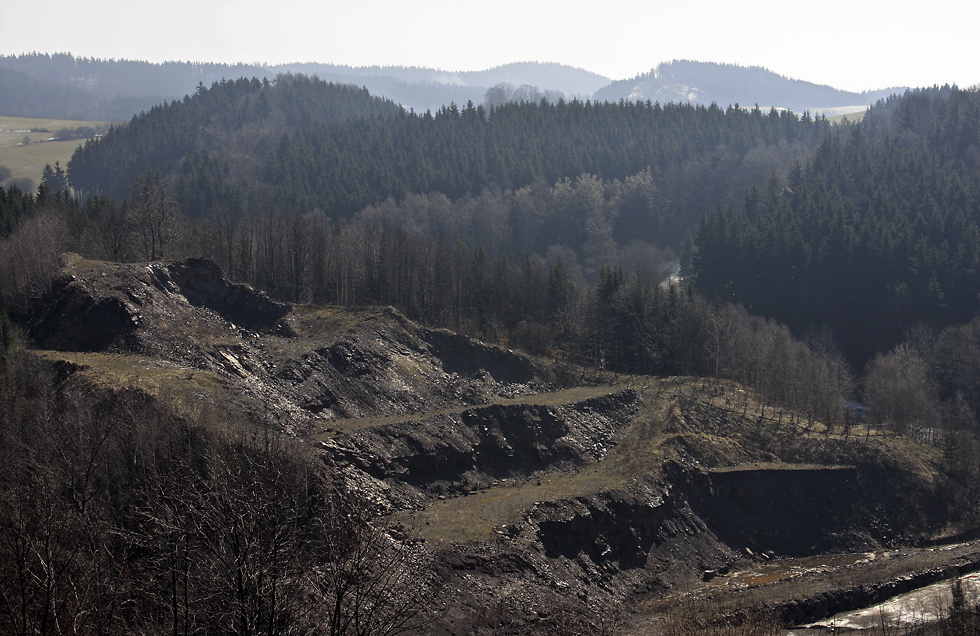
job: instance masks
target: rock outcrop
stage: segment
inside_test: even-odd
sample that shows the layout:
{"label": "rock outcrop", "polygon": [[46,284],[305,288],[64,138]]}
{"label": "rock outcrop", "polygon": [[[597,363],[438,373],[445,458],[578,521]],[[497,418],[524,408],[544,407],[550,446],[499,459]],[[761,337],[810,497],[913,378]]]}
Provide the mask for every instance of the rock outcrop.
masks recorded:
{"label": "rock outcrop", "polygon": [[[96,267],[72,264],[78,257],[68,256],[64,275],[55,281],[52,291],[40,302],[31,320],[30,335],[42,348],[72,351],[166,353],[167,344],[174,348],[204,340],[237,323],[259,330],[271,330],[290,310],[290,306],[272,301],[264,294],[245,285],[229,283],[213,261],[203,259],[139,264],[117,264],[99,263]],[[185,342],[175,341],[180,336]]]}
{"label": "rock outcrop", "polygon": [[572,469],[602,459],[616,430],[628,421],[639,405],[639,393],[630,389],[604,397],[563,406],[519,405],[495,405],[466,409],[458,413],[431,416],[420,420],[373,427],[324,443],[324,451],[333,462],[388,482],[390,487],[409,486],[421,492],[422,496],[460,494],[484,487],[506,478],[526,478],[539,470]]}

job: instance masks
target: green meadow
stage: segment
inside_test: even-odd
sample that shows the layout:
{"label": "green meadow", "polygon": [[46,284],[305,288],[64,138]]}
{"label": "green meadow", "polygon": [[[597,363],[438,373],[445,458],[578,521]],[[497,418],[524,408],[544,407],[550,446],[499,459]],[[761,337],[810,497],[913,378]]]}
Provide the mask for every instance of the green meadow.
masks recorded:
{"label": "green meadow", "polygon": [[0,116],[0,167],[4,166],[10,170],[9,176],[5,170],[0,170],[0,185],[7,186],[13,180],[28,178],[36,185],[40,183],[45,164],[53,165],[58,161],[64,168],[77,147],[83,143],[85,139],[74,139],[63,141],[51,141],[58,130],[89,127],[101,132],[109,127],[110,123],[100,122],[24,118]]}

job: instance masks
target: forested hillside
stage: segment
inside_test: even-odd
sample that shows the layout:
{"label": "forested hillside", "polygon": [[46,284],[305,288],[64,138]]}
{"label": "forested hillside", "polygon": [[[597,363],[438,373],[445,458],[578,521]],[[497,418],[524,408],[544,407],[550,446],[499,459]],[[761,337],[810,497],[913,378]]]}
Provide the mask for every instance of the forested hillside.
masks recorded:
{"label": "forested hillside", "polygon": [[318,63],[292,63],[275,65],[178,62],[153,63],[135,60],[86,58],[67,53],[31,54],[0,56],[0,69],[14,72],[17,80],[0,75],[0,114],[45,117],[107,121],[127,121],[134,115],[166,101],[178,100],[194,92],[196,86],[246,77],[269,79],[285,74],[301,74],[328,82],[365,87],[373,94],[396,102],[407,110],[434,111],[452,103],[481,102],[489,87],[504,83],[516,86],[528,85],[558,94],[587,97],[610,82],[608,78],[580,69],[553,63],[515,63],[478,71],[452,72],[427,68],[390,66],[356,67]]}
{"label": "forested hillside", "polygon": [[[718,375],[747,383],[769,398],[837,420],[844,417],[846,399],[854,394],[854,370],[888,351],[916,327],[915,355],[930,388],[918,412],[958,409],[960,422],[975,422],[970,380],[939,372],[938,358],[954,341],[973,351],[968,331],[955,331],[977,314],[977,92],[952,89],[921,91],[880,103],[861,125],[833,128],[827,121],[783,112],[668,104],[518,103],[488,110],[473,105],[414,115],[356,89],[286,75],[275,82],[240,80],[203,87],[183,101],[161,106],[79,149],[68,170],[77,193],[108,192],[81,202],[47,182],[36,195],[10,188],[0,203],[7,238],[5,304],[15,316],[26,315],[65,250],[121,261],[191,255],[212,257],[227,272],[284,300],[349,305],[392,304],[415,320],[621,372]],[[662,284],[680,260],[690,261],[688,287]],[[901,351],[866,372],[886,373]],[[43,258],[24,257],[44,245]],[[689,255],[685,238],[696,229]]]}
{"label": "forested hillside", "polygon": [[[554,104],[508,104],[489,112],[480,107],[446,108],[431,116],[406,115],[382,123],[363,119],[343,126],[321,126],[283,139],[266,171],[281,206],[318,207],[336,214],[346,214],[391,196],[398,200],[408,193],[441,192],[454,199],[494,186],[503,190],[521,188],[539,179],[551,184],[560,179],[592,174],[607,180],[624,179],[647,168],[668,172],[698,158],[733,162],[725,178],[752,180],[743,170],[759,166],[743,165],[743,160],[758,146],[784,152],[803,151],[817,140],[829,126],[794,116],[676,105],[618,105],[571,101]],[[351,192],[343,185],[356,182],[364,192]],[[699,177],[716,187],[719,182],[702,173]],[[761,169],[768,174],[773,165]]]}
{"label": "forested hillside", "polygon": [[[78,150],[71,161],[72,185],[79,192],[105,195],[121,199],[139,176],[148,172],[160,175],[178,173],[184,189],[193,188],[188,197],[232,200],[235,195],[229,191],[243,180],[261,178],[262,158],[271,153],[279,137],[292,131],[308,129],[315,124],[361,117],[389,116],[402,112],[397,105],[370,96],[365,90],[345,85],[337,85],[301,76],[280,76],[275,82],[243,79],[216,83],[209,89],[201,85],[193,96],[158,106]],[[204,211],[191,200],[182,200],[189,214],[198,214]]]}
{"label": "forested hillside", "polygon": [[[0,626],[15,633],[51,633],[70,623],[77,633],[286,633],[611,634],[625,611],[688,586],[780,562],[792,591],[776,603],[772,586],[718,584],[719,605],[743,591],[761,596],[691,614],[713,618],[734,607],[754,630],[756,609],[776,610],[768,630],[825,615],[854,589],[899,591],[889,579],[914,580],[898,567],[916,541],[962,542],[978,526],[980,428],[980,91],[949,88],[913,92],[881,102],[857,125],[757,108],[547,100],[410,113],[361,89],[288,74],[275,80],[224,80],[148,111],[80,148],[65,172],[56,163],[36,190],[0,189]],[[787,557],[853,550],[821,586]],[[922,558],[943,577],[980,567],[980,554],[963,564],[943,547]],[[704,633],[664,611],[665,633]]]}
{"label": "forested hillside", "polygon": [[[371,102],[333,103],[341,95],[366,99],[368,95],[297,77],[274,82],[242,81],[215,84],[182,101],[158,108],[78,150],[68,168],[75,190],[121,198],[139,175],[148,172],[170,179],[182,210],[192,216],[204,215],[235,200],[280,210],[321,210],[331,217],[349,217],[366,206],[392,199],[398,204],[411,194],[441,193],[453,201],[499,190],[501,198],[537,183],[549,188],[561,180],[591,175],[605,183],[640,178],[648,182],[643,195],[625,204],[620,222],[618,208],[603,214],[602,222],[614,227],[615,235],[678,248],[702,209],[728,197],[739,196],[746,183],[760,183],[805,157],[831,128],[827,122],[784,112],[678,105],[603,104],[577,101],[507,104],[487,111],[482,106],[448,107],[435,113],[411,114]],[[543,238],[535,251],[562,244],[582,255],[582,235],[587,214],[584,209],[575,217],[560,221],[576,239]],[[496,246],[519,254],[530,246],[519,242]],[[263,104],[282,101],[290,110],[286,116]]]}
{"label": "forested hillside", "polygon": [[0,67],[8,68],[44,82],[57,85],[66,85],[85,90],[95,95],[107,98],[160,95],[171,99],[182,96],[192,91],[195,84],[202,82],[208,84],[225,79],[233,79],[257,74],[261,68],[255,65],[181,62],[171,62],[156,64],[135,60],[89,58],[65,53],[45,54],[40,52],[20,55],[0,56]]}
{"label": "forested hillside", "polygon": [[0,67],[0,114],[16,117],[43,118],[94,121],[127,121],[136,113],[163,102],[163,97],[155,94],[143,96],[121,96],[111,97],[95,94],[82,88],[41,80],[8,68]]}
{"label": "forested hillside", "polygon": [[703,218],[695,236],[692,273],[701,294],[745,305],[751,311],[787,323],[797,334],[825,327],[831,329],[852,361],[863,365],[874,353],[893,347],[914,324],[938,328],[969,321],[980,308],[977,293],[980,283],[980,92],[947,88],[915,92],[888,100],[870,111],[862,125],[847,127],[823,140],[812,160],[793,169],[785,183],[774,181],[766,188],[751,190],[740,204],[720,207]]}

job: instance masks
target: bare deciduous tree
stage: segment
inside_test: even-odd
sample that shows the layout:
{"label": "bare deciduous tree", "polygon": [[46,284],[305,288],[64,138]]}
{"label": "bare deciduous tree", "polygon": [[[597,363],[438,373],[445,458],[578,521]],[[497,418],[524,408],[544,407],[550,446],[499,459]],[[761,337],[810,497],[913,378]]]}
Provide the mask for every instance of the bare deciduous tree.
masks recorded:
{"label": "bare deciduous tree", "polygon": [[178,212],[176,202],[166,182],[144,175],[132,185],[132,211],[142,239],[145,260],[156,260],[164,257],[165,247],[179,236]]}
{"label": "bare deciduous tree", "polygon": [[420,545],[393,537],[398,531],[341,489],[333,489],[319,518],[319,531],[322,538],[320,558],[308,573],[309,589],[318,609],[316,620],[330,636],[390,636],[420,630],[432,619],[431,610],[441,583],[428,568],[428,561]]}
{"label": "bare deciduous tree", "polygon": [[59,256],[69,245],[68,227],[62,217],[53,213],[42,213],[25,221],[8,237],[0,243],[0,303],[15,311],[24,312],[31,301],[40,297],[49,290],[52,282],[59,270]]}
{"label": "bare deciduous tree", "polygon": [[887,354],[879,354],[869,363],[865,373],[864,396],[873,421],[880,425],[887,425],[898,433],[916,435],[933,428],[939,411],[935,389],[927,365],[912,346],[901,344]]}

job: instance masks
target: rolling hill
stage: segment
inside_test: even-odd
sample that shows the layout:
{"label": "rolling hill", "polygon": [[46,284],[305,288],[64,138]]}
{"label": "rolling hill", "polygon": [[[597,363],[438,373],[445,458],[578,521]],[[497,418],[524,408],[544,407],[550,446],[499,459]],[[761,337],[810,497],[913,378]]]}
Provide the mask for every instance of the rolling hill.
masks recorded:
{"label": "rolling hill", "polygon": [[366,87],[372,94],[382,96],[410,109],[422,112],[455,103],[461,106],[468,102],[481,103],[488,88],[500,83],[508,83],[514,86],[529,85],[545,90],[557,91],[567,96],[588,97],[611,80],[595,73],[559,64],[529,62],[515,63],[480,71],[451,72],[437,69],[391,66],[359,67],[317,63],[298,63],[275,65],[218,64],[183,62],[152,63],[128,60],[105,60],[76,57],[71,54],[0,56],[0,114],[16,116],[39,116],[72,119],[81,118],[120,121],[167,100],[181,99],[194,91],[198,85],[242,78],[272,79],[281,74],[300,74],[315,76],[324,81]]}
{"label": "rolling hill", "polygon": [[128,60],[104,60],[76,57],[71,54],[0,56],[0,115],[122,121],[165,100],[181,99],[195,91],[198,85],[242,78],[272,79],[281,74],[305,74],[330,82],[356,85],[416,112],[435,111],[450,104],[483,103],[487,89],[502,83],[517,87],[527,85],[573,98],[616,102],[620,100],[689,103],[772,107],[832,115],[857,112],[895,92],[904,92],[904,86],[856,93],[781,76],[763,68],[690,61],[665,62],[646,74],[618,82],[589,71],[556,63],[518,62],[484,70],[454,71],[427,68],[392,66],[355,67],[320,63],[294,63],[277,65],[170,62],[160,64]]}
{"label": "rolling hill", "polygon": [[904,93],[905,87],[899,87],[855,93],[782,76],[760,67],[743,67],[735,65],[681,60],[661,64],[648,73],[631,79],[614,82],[596,92],[594,96],[597,100],[620,101],[688,102],[707,105],[715,103],[722,107],[737,104],[747,108],[757,105],[766,109],[773,107],[798,112],[822,113],[829,116],[857,112],[894,93]]}

